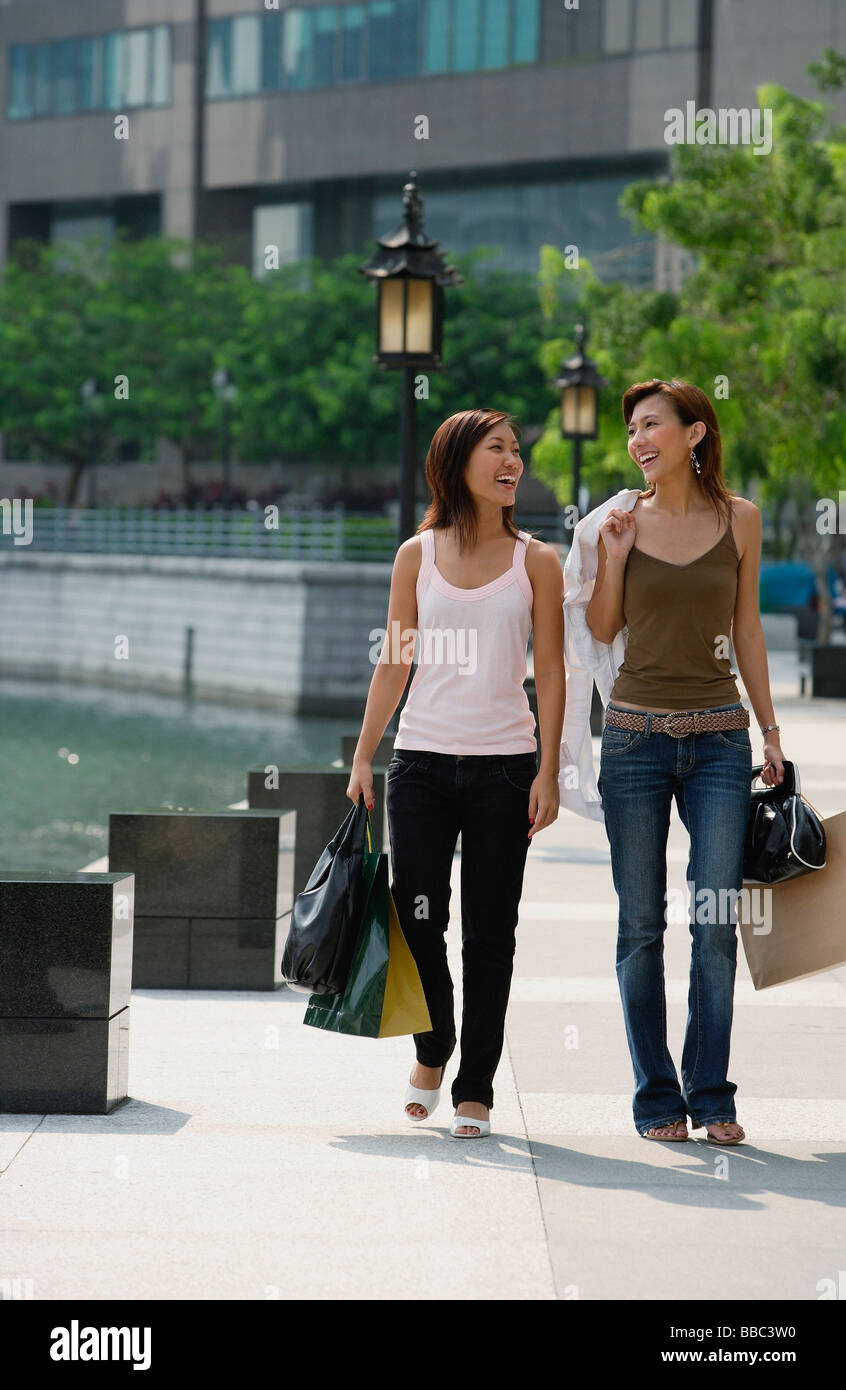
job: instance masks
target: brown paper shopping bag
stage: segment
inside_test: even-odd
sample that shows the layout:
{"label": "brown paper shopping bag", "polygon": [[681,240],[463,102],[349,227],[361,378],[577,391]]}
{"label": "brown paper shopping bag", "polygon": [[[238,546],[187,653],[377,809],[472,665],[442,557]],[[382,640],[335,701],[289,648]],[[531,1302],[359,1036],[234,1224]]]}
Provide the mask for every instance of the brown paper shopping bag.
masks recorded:
{"label": "brown paper shopping bag", "polygon": [[[738,920],[749,970],[756,990],[799,979],[846,964],[846,811],[823,820],[826,837],[826,864],[822,868],[776,885],[744,883],[738,902]],[[768,903],[763,895],[771,895]]]}

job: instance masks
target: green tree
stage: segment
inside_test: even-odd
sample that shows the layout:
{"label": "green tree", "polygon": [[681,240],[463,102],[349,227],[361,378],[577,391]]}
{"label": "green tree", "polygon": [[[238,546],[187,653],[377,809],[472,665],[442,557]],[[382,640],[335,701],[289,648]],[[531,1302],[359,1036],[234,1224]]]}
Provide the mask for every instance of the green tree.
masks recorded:
{"label": "green tree", "polygon": [[[171,238],[133,241],[119,236],[111,246],[93,241],[76,251],[31,243],[17,248],[0,281],[0,426],[8,433],[8,451],[22,458],[60,459],[70,462],[66,502],[74,502],[86,464],[93,456],[150,457],[162,436],[180,448],[187,485],[191,458],[216,451],[221,440],[221,409],[210,384],[215,366],[228,366],[238,387],[231,420],[232,451],[242,459],[282,462],[293,471],[329,463],[383,466],[398,458],[399,379],[374,363],[376,290],[356,271],[361,258],[346,255],[327,267],[316,261],[285,267],[259,281],[231,257],[226,244],[191,244]],[[429,373],[418,408],[420,451],[446,414],[484,404],[511,410],[525,426],[545,416],[551,395],[536,362],[543,324],[532,275],[482,270],[483,247],[460,261],[465,284],[446,293],[443,369]],[[83,407],[79,390],[88,376],[101,384],[96,420]],[[129,395],[119,388],[125,376]]]}
{"label": "green tree", "polygon": [[[555,247],[542,248],[539,278],[539,295],[542,308],[544,339],[539,355],[545,382],[556,378],[561,361],[575,351],[573,328],[576,322],[583,319],[591,329],[586,349],[609,384],[599,393],[598,438],[583,445],[583,478],[591,492],[607,495],[632,481],[632,466],[625,449],[620,398],[626,387],[639,378],[632,374],[639,357],[644,332],[654,330],[661,335],[673,321],[678,303],[676,295],[644,288],[632,288],[620,282],[604,283],[598,279],[588,258],[581,257],[578,270],[568,269],[564,255]],[[531,453],[532,471],[554,492],[561,505],[576,503],[572,493],[572,442],[562,440],[560,432],[560,401],[547,414],[544,431]]]}
{"label": "green tree", "polygon": [[[314,260],[307,276],[299,266],[284,268],[263,281],[244,318],[237,353],[248,387],[243,414],[244,444],[255,458],[283,457],[313,463],[351,462],[384,466],[397,458],[399,439],[399,375],[374,362],[376,289],[357,273],[360,257],[343,255],[326,268]],[[511,410],[522,424],[534,424],[546,415],[550,394],[536,363],[542,324],[532,275],[483,270],[484,247],[454,260],[465,283],[445,292],[443,369],[421,374],[427,378],[418,406],[419,452],[424,455],[427,441],[445,416],[463,409],[484,405]]]}
{"label": "green tree", "polygon": [[[94,458],[152,455],[158,435],[169,437],[187,457],[199,441],[212,448],[219,432],[219,410],[210,382],[223,345],[234,338],[245,299],[253,290],[249,273],[226,260],[224,246],[189,245],[176,239],[131,240],[119,235],[111,247],[94,239],[75,249],[26,243],[6,265],[0,289],[0,422],[17,456],[70,462],[65,502],[74,503],[86,465]],[[85,409],[80,393],[84,380],[96,378],[100,391],[94,416]]]}

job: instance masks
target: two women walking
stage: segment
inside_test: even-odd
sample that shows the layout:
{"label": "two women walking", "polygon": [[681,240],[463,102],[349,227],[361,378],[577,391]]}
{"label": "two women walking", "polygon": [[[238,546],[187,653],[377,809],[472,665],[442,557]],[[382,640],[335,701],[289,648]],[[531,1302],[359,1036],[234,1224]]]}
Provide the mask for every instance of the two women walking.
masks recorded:
{"label": "two women walking", "polygon": [[[617,972],[634,1075],[633,1123],[643,1138],[672,1141],[687,1139],[687,1118],[718,1144],[743,1140],[734,1105],[735,1085],[727,1079],[736,955],[736,899],[751,786],[751,743],[729,656],[731,646],[764,737],[764,782],[781,781],[783,768],[758,607],[760,515],[753,504],[730,494],[723,480],[718,422],[706,394],[688,383],[653,381],[634,385],[622,397],[629,452],[646,488],[624,490],[578,523],[563,575],[557,554],[513,524],[514,493],[524,466],[510,416],[476,409],[451,416],[435,433],[425,464],[432,500],[417,534],[399,547],[392,575],[387,631],[402,639],[383,648],[372,679],[347,794],[374,804],[371,758],[405,689],[414,645],[419,657],[387,771],[387,808],[395,903],[429,1004],[433,1030],[415,1037],[416,1060],[406,1097],[406,1115],[415,1122],[433,1115],[446,1067],[458,1042],[461,1057],[452,1090],[454,1136],[473,1139],[489,1133],[495,1071],[501,1056],[524,871],[531,839],[557,817],[559,805],[604,819],[619,905]],[[663,963],[667,836],[673,799],[690,836],[691,968],[688,1020],[679,1078],[667,1048]],[[463,1009],[458,1040],[446,944],[452,861],[460,833]],[[593,681],[607,700],[598,783],[594,783],[588,716]],[[523,686],[531,632],[541,751],[538,764],[534,721]],[[718,913],[698,910],[713,899]]]}

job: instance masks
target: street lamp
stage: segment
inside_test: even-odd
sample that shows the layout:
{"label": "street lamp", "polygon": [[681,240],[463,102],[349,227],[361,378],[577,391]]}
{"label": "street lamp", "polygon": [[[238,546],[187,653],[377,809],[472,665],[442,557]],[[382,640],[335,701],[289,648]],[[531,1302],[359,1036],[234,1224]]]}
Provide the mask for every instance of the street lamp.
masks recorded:
{"label": "street lamp", "polygon": [[573,439],[573,499],[578,517],[581,511],[581,440],[597,438],[598,432],[598,391],[609,384],[599,373],[594,361],[583,352],[587,337],[584,325],[577,322],[574,331],[576,353],[561,363],[558,376],[552,385],[561,390],[561,438]]}
{"label": "street lamp", "polygon": [[237,395],[237,388],[231,373],[224,365],[216,369],[212,377],[212,387],[221,406],[223,427],[223,505],[228,507],[230,498],[231,420],[232,405]]}
{"label": "street lamp", "polygon": [[376,239],[379,247],[367,263],[358,267],[358,271],[377,284],[377,352],[372,359],[385,369],[402,370],[400,493],[400,543],[415,532],[416,404],[414,389],[415,369],[440,370],[443,320],[443,287],[460,285],[464,280],[452,266],[446,265],[438,249],[438,243],[429,239],[422,226],[423,205],[416,183],[416,173],[412,170],[403,191],[403,220],[390,235]]}

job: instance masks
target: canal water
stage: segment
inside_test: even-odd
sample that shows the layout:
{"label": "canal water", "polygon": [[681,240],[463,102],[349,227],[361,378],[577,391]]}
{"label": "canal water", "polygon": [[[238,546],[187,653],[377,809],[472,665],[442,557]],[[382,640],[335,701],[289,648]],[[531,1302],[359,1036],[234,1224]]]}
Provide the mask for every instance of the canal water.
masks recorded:
{"label": "canal water", "polygon": [[273,764],[282,767],[328,766],[341,755],[341,735],[359,733],[359,725],[351,718],[306,719],[277,712],[77,685],[2,679],[0,691],[0,870],[33,871],[48,869],[70,872],[107,853],[109,813],[122,811],[168,809],[218,810],[246,798],[247,769]]}

